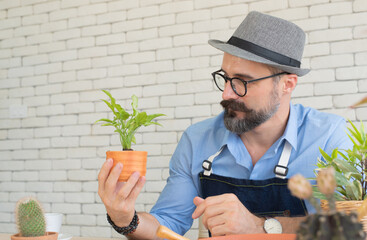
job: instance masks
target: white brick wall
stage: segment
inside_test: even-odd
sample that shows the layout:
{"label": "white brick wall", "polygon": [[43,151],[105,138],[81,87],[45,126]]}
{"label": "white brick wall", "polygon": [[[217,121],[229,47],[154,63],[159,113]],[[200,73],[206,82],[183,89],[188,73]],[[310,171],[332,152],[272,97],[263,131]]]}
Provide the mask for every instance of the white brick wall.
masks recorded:
{"label": "white brick wall", "polygon": [[[67,0],[2,0],[0,4],[0,232],[16,232],[12,210],[17,199],[26,195],[38,196],[48,211],[61,212],[65,215],[62,230],[73,235],[111,237],[117,237],[106,222],[103,205],[97,194],[97,176],[107,149],[119,149],[119,140],[112,129],[92,124],[95,120],[110,115],[104,103],[98,99],[105,98],[100,89],[110,89],[120,103],[130,109],[130,96],[135,93],[140,99],[140,107],[150,113],[159,112],[167,114],[159,121],[164,127],[153,126],[139,130],[135,150],[147,150],[149,154],[147,182],[136,206],[138,210],[149,210],[157,199],[169,174],[168,167],[169,160],[184,130],[193,123],[215,115],[222,110],[218,103],[221,97],[212,82],[210,73],[219,68],[222,60],[221,53],[206,43],[211,38],[227,39],[249,11],[254,10],[264,12],[293,21],[306,31],[307,37],[303,65],[312,69],[310,74],[300,79],[293,95],[293,102],[313,107],[326,112],[336,113],[354,121],[367,121],[366,108],[348,109],[349,105],[367,94],[367,5],[365,0],[308,0],[215,0],[111,0],[99,1],[81,0],[77,1]],[[9,108],[13,105],[28,105],[28,116],[22,119],[9,119]],[[187,236],[194,240],[197,236],[197,222]]]}

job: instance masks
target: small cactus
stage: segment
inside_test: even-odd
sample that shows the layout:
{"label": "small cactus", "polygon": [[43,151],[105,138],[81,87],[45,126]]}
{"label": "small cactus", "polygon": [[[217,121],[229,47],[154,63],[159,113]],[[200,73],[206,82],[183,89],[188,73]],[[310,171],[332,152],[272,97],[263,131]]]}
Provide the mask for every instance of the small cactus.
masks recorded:
{"label": "small cactus", "polygon": [[300,198],[309,200],[311,204],[313,204],[317,210],[317,213],[309,215],[300,225],[297,231],[297,240],[366,240],[366,234],[363,230],[362,224],[358,220],[357,213],[352,212],[348,215],[342,212],[337,212],[335,206],[335,201],[333,193],[334,193],[336,184],[333,169],[329,168],[321,169],[317,177],[317,182],[319,189],[327,198],[330,208],[329,212],[323,212],[313,196],[309,194],[311,186],[309,182],[305,178],[300,175],[294,176],[289,180],[288,187],[293,195]]}
{"label": "small cactus", "polygon": [[41,236],[45,235],[46,231],[46,223],[44,215],[43,210],[40,205],[40,204],[35,198],[31,197],[21,198],[17,203],[15,213],[17,225],[20,235],[26,237],[34,237]]}
{"label": "small cactus", "polygon": [[297,240],[362,240],[366,240],[365,233],[363,230],[362,225],[358,220],[356,213],[351,213],[348,215],[342,212],[333,211],[328,213],[319,213],[313,214],[308,216],[305,221],[301,223],[297,231]]}

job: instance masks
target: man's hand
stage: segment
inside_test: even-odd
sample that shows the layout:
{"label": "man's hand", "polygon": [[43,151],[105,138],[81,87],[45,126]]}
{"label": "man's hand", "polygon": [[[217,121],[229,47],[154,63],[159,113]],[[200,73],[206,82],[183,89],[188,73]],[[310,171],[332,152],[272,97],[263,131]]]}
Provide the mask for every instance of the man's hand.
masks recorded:
{"label": "man's hand", "polygon": [[263,226],[264,220],[250,213],[247,209],[234,194],[225,194],[206,198],[205,200],[199,197],[194,197],[194,203],[197,207],[192,216],[193,220],[203,215],[202,221],[205,227],[210,231],[213,236],[219,236],[235,234],[256,233],[264,233]]}
{"label": "man's hand", "polygon": [[107,212],[112,220],[117,226],[122,227],[128,226],[133,218],[135,210],[135,203],[138,196],[145,183],[145,178],[143,175],[141,178],[139,172],[134,172],[130,177],[127,182],[118,182],[118,178],[122,170],[123,166],[119,163],[111,170],[113,163],[113,159],[108,159],[103,165],[99,173],[98,178],[98,193],[100,197],[106,208]]}

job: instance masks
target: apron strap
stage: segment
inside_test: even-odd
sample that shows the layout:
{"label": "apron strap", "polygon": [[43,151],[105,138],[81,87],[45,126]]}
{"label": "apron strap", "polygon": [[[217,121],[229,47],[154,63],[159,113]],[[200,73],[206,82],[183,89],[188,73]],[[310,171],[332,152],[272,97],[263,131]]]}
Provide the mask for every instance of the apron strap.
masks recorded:
{"label": "apron strap", "polygon": [[204,160],[202,164],[202,168],[204,169],[204,175],[206,176],[210,176],[212,172],[212,163],[215,157],[216,157],[221,153],[224,148],[225,145],[223,145],[218,152],[213,155],[212,155],[207,159],[209,160]]}
{"label": "apron strap", "polygon": [[[285,142],[281,156],[278,163],[274,168],[274,172],[277,178],[284,179],[286,178],[288,171],[288,164],[292,148],[292,147],[286,140]],[[204,170],[204,175],[206,176],[210,176],[212,172],[212,163],[215,157],[216,157],[221,153],[224,148],[225,145],[223,145],[218,152],[217,152],[213,155],[211,155],[208,159],[203,161],[202,166]]]}
{"label": "apron strap", "polygon": [[288,164],[292,148],[292,147],[287,140],[285,142],[282,153],[280,159],[278,163],[279,164],[274,167],[274,172],[277,178],[284,179],[286,178],[288,171]]}

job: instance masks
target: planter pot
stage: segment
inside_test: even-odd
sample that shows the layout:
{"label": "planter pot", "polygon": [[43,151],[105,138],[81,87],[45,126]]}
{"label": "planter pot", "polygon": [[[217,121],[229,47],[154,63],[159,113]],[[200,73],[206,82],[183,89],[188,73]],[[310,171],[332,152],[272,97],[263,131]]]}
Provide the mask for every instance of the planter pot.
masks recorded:
{"label": "planter pot", "polygon": [[296,234],[242,234],[238,235],[233,235],[216,237],[206,238],[202,238],[199,240],[296,240]]}
{"label": "planter pot", "polygon": [[11,236],[11,240],[57,240],[58,236],[58,233],[56,232],[46,232],[46,235],[42,236],[32,237],[28,237],[20,236],[20,234],[19,233]]}
{"label": "planter pot", "polygon": [[[199,240],[296,240],[296,234],[267,234],[263,233],[265,234],[246,234],[232,235],[215,237],[207,238],[200,238],[199,236]],[[188,240],[187,238],[180,235],[175,232],[164,226],[159,226],[156,233],[156,236],[163,239],[178,240]]]}
{"label": "planter pot", "polygon": [[[352,201],[336,201],[335,203],[337,211],[346,212],[344,213],[348,214],[353,211],[355,211],[356,212],[358,208],[362,205],[363,201],[354,201],[350,200]],[[321,200],[321,204],[320,205],[322,209],[322,210],[327,211],[329,210],[329,206],[327,201],[325,200]],[[362,223],[364,232],[367,232],[367,215],[360,220],[361,224]]]}
{"label": "planter pot", "polygon": [[147,151],[107,151],[106,154],[107,159],[112,157],[113,161],[113,166],[120,162],[123,164],[123,168],[118,180],[122,182],[126,182],[133,172],[137,171],[140,172],[140,176],[145,176],[146,172],[147,155]]}

